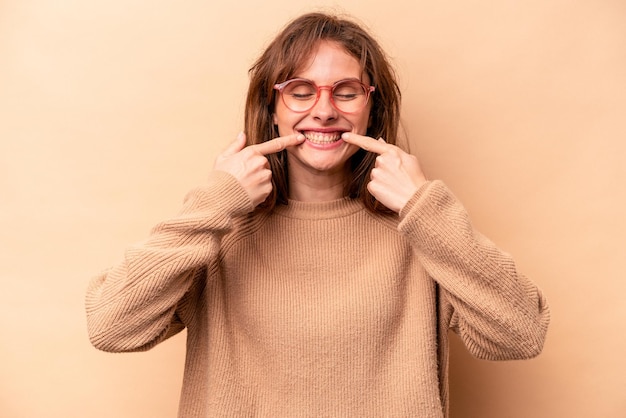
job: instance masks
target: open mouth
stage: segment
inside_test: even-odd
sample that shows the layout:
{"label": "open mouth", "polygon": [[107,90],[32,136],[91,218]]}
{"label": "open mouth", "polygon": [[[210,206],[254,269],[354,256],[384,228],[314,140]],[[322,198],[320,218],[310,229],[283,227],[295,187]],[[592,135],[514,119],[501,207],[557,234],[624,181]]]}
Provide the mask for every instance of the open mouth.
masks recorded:
{"label": "open mouth", "polygon": [[342,136],[343,131],[329,132],[305,131],[301,132],[305,137],[307,141],[316,144],[328,144],[336,142],[341,139],[341,134]]}

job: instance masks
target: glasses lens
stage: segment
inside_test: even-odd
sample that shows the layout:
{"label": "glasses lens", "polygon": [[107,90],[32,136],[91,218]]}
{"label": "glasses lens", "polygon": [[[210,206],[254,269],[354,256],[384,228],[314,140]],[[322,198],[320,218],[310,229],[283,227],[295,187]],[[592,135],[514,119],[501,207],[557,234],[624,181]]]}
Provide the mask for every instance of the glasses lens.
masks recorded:
{"label": "glasses lens", "polygon": [[348,113],[358,112],[364,108],[368,99],[368,92],[362,84],[356,81],[347,80],[339,83],[334,86],[332,93],[334,103],[338,110]]}
{"label": "glasses lens", "polygon": [[315,103],[317,98],[317,87],[308,81],[300,80],[296,80],[289,83],[283,89],[282,93],[284,101],[287,107],[296,112],[309,110]]}

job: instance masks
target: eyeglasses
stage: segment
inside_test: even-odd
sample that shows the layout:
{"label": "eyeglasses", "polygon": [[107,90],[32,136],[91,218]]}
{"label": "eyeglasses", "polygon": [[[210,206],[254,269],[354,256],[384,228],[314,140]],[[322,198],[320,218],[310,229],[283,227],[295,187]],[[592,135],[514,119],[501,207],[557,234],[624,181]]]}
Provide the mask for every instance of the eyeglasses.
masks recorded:
{"label": "eyeglasses", "polygon": [[319,86],[307,79],[295,78],[276,85],[273,87],[280,92],[283,102],[287,108],[294,112],[301,113],[311,110],[317,103],[321,95],[321,90],[329,90],[330,94],[330,100],[335,109],[343,113],[356,113],[364,109],[369,99],[370,93],[374,91],[375,87],[366,85],[355,79],[349,79],[337,81],[332,86]]}

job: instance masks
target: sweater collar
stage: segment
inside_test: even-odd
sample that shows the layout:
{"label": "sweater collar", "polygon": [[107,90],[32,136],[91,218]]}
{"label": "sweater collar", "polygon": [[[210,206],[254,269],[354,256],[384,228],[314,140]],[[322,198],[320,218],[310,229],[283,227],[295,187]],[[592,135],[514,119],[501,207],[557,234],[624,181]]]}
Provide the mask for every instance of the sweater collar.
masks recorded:
{"label": "sweater collar", "polygon": [[293,200],[289,200],[287,205],[277,205],[274,209],[275,215],[298,219],[329,219],[342,217],[350,215],[365,209],[360,200],[346,197],[339,199],[330,201],[318,202],[306,202]]}

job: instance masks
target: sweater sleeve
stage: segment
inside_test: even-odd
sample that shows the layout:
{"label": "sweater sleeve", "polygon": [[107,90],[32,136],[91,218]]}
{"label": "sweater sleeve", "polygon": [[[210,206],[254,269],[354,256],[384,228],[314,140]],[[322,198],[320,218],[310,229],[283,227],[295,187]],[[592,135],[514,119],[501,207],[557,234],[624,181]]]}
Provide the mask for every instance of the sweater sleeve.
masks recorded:
{"label": "sweater sleeve", "polygon": [[102,350],[115,352],[147,350],[185,328],[176,313],[178,305],[189,289],[197,273],[218,255],[221,237],[231,229],[233,217],[252,210],[252,204],[245,191],[234,177],[222,172],[214,172],[206,185],[193,190],[187,195],[182,209],[176,217],[160,223],[153,228],[149,237],[143,242],[128,248],[121,263],[92,279],[88,287],[85,301],[89,336],[93,345]]}
{"label": "sweater sleeve", "polygon": [[539,354],[543,347],[550,317],[547,301],[538,288],[524,276],[518,273],[514,260],[474,229],[464,208],[441,181],[434,181],[426,184],[415,194],[400,214],[399,230],[412,242],[425,269],[440,288],[440,304],[446,305],[440,311],[451,312],[449,325],[460,337],[470,352],[479,359],[502,360],[531,358]]}

